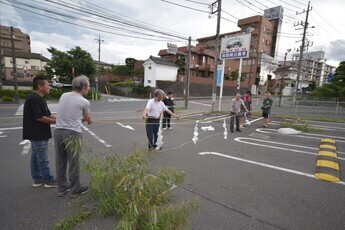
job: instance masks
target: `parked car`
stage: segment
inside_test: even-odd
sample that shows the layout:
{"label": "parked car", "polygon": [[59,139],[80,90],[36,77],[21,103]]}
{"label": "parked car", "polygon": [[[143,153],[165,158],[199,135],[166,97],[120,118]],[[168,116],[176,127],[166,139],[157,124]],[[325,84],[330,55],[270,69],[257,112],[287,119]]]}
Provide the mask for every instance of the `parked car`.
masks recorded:
{"label": "parked car", "polygon": [[227,49],[236,48],[237,47],[238,48],[242,46],[243,46],[242,42],[238,41],[231,43],[226,46]]}

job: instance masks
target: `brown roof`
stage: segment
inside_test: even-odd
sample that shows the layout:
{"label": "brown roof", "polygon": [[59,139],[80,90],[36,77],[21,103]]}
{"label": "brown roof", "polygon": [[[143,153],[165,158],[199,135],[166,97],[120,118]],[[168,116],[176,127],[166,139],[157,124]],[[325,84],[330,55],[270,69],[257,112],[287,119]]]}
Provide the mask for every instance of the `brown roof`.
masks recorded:
{"label": "brown roof", "polygon": [[[33,59],[37,59],[43,61],[49,62],[51,60],[43,56],[39,53],[31,53],[19,51],[17,51],[15,52],[15,56],[16,58]],[[8,57],[12,57],[12,51],[8,49],[4,49],[3,52],[3,56]]]}

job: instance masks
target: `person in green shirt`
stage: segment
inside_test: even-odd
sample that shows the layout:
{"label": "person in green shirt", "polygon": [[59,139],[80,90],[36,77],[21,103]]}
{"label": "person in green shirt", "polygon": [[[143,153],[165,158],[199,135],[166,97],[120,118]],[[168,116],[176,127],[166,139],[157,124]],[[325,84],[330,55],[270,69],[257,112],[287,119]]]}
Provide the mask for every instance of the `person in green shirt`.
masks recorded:
{"label": "person in green shirt", "polygon": [[273,100],[271,98],[271,94],[268,92],[266,92],[266,97],[263,102],[263,106],[261,107],[262,111],[262,117],[264,118],[264,122],[263,127],[267,128],[268,127],[270,111],[273,103]]}

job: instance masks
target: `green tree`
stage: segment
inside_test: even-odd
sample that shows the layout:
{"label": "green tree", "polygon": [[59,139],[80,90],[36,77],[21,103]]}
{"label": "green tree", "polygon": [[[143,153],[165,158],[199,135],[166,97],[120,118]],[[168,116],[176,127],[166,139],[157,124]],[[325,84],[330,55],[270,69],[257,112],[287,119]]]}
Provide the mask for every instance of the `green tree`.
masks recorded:
{"label": "green tree", "polygon": [[125,63],[129,73],[129,76],[133,76],[134,72],[134,67],[135,63],[137,60],[133,58],[130,57],[125,59]]}
{"label": "green tree", "polygon": [[336,70],[332,81],[330,84],[326,84],[321,87],[317,87],[312,93],[311,95],[317,97],[336,97],[337,99],[341,98],[345,98],[345,61],[342,61]]}
{"label": "green tree", "polygon": [[339,83],[339,84],[344,86],[345,88],[345,61],[340,62],[340,65],[336,68],[333,80],[332,79],[332,83],[337,83],[335,84]]}
{"label": "green tree", "polygon": [[116,65],[118,66],[114,66],[111,71],[113,74],[121,76],[128,76],[130,75],[130,71],[126,65]]}
{"label": "green tree", "polygon": [[177,55],[177,60],[176,58],[175,64],[179,67],[178,72],[180,75],[184,75],[185,73],[186,60],[186,56],[184,55]]}
{"label": "green tree", "polygon": [[[230,81],[236,81],[238,77],[239,72],[240,71],[237,70],[233,71],[230,73],[230,78],[229,76]],[[243,74],[242,72],[240,81],[242,82],[246,79],[246,75],[244,72]]]}
{"label": "green tree", "polygon": [[47,49],[51,54],[51,61],[44,67],[48,75],[55,75],[59,76],[61,81],[71,82],[74,77],[82,74],[87,76],[91,78],[92,82],[93,76],[96,72],[96,66],[91,56],[91,54],[77,46],[76,47],[66,52],[58,50],[53,47]]}

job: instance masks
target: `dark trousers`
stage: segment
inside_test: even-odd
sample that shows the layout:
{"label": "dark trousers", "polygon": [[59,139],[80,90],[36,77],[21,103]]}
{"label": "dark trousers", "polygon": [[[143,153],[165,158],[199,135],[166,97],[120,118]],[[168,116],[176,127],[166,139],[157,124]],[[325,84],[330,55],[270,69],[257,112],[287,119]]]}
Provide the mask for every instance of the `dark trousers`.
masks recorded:
{"label": "dark trousers", "polygon": [[[56,162],[57,180],[58,184],[59,192],[64,192],[69,186],[72,193],[76,193],[80,190],[81,186],[80,181],[80,168],[79,159],[81,152],[81,144],[77,144],[81,142],[82,134],[75,131],[64,129],[55,129],[54,134],[54,142],[55,146]],[[68,176],[69,180],[67,180],[66,173],[68,165],[69,171]]]}
{"label": "dark trousers", "polygon": [[153,149],[157,147],[156,144],[158,136],[159,126],[160,119],[147,118],[146,128],[146,132],[148,140],[148,147],[149,149]]}
{"label": "dark trousers", "polygon": [[171,122],[171,115],[168,113],[164,112],[163,122],[163,126],[162,127],[164,128],[169,127],[167,128],[171,127],[170,120]]}
{"label": "dark trousers", "polygon": [[234,127],[234,119],[236,119],[236,130],[239,130],[239,115],[235,115],[237,114],[233,112],[230,112],[230,117],[231,115],[230,122],[230,130],[233,131]]}

